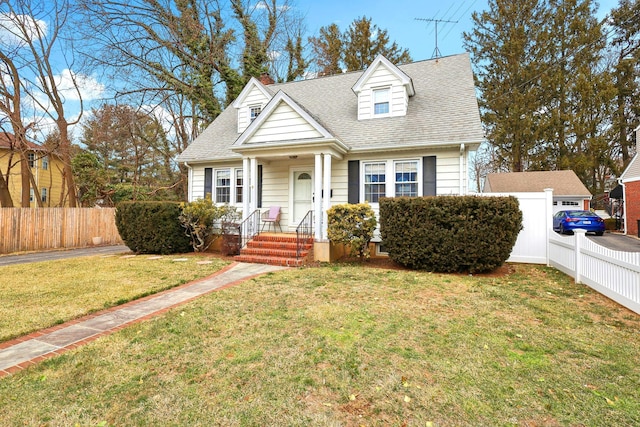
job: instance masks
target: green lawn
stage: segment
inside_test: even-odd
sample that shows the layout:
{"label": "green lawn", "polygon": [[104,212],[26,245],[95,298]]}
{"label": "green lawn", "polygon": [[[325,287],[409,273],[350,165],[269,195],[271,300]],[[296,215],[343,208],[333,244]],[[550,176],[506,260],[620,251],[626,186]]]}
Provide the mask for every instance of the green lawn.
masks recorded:
{"label": "green lawn", "polygon": [[102,425],[283,426],[640,426],[640,318],[551,268],[514,265],[510,274],[499,276],[447,275],[346,265],[333,265],[271,273],[198,299],[162,315],[0,380],[0,425],[95,426]]}
{"label": "green lawn", "polygon": [[[210,275],[229,263],[214,257],[188,255],[158,257],[146,255],[134,256],[83,257],[62,261],[54,261],[0,267],[0,342],[120,304]],[[187,261],[173,261],[181,258]]]}

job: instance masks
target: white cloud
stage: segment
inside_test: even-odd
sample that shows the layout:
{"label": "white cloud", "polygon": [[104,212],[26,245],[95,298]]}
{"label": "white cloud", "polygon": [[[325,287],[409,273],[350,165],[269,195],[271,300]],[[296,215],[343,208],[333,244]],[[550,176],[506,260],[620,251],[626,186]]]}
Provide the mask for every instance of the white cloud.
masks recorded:
{"label": "white cloud", "polygon": [[47,32],[47,25],[44,21],[35,19],[31,16],[2,13],[0,16],[0,45],[12,48],[20,48],[27,44],[27,40],[35,40],[39,38],[39,35],[45,35]]}
{"label": "white cloud", "polygon": [[83,101],[89,101],[101,98],[105,89],[104,85],[97,81],[94,77],[81,74],[76,74],[72,71],[68,69],[64,69],[55,77],[56,86],[63,95],[67,101],[79,101],[80,99],[78,92],[78,89]]}

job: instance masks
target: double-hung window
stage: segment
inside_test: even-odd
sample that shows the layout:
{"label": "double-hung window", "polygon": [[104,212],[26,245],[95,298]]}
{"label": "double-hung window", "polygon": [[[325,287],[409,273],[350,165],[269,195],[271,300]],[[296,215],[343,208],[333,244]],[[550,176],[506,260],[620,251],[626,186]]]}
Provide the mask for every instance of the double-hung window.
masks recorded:
{"label": "double-hung window", "polygon": [[386,163],[381,162],[364,163],[364,199],[370,203],[378,203],[380,198],[386,196]]}
{"label": "double-hung window", "polygon": [[414,197],[418,196],[418,160],[394,161],[395,175],[395,196],[399,197],[402,196]]}
{"label": "double-hung window", "polygon": [[44,170],[48,170],[49,163],[49,159],[48,156],[44,156],[42,159],[42,169]]}
{"label": "double-hung window", "polygon": [[47,202],[47,188],[42,188],[41,191],[41,201],[43,202]]}
{"label": "double-hung window", "polygon": [[236,193],[235,198],[236,203],[242,203],[243,191],[243,170],[241,169],[236,169],[235,172],[235,189]]}
{"label": "double-hung window", "polygon": [[33,153],[28,153],[27,160],[28,158],[28,163],[29,167],[33,168],[35,166],[36,158],[35,154]]}
{"label": "double-hung window", "polygon": [[384,115],[389,114],[390,110],[390,88],[382,88],[380,89],[373,89],[374,115]]}
{"label": "double-hung window", "polygon": [[229,169],[224,169],[222,170],[216,170],[215,181],[215,199],[216,203],[230,203],[231,183],[231,174]]}

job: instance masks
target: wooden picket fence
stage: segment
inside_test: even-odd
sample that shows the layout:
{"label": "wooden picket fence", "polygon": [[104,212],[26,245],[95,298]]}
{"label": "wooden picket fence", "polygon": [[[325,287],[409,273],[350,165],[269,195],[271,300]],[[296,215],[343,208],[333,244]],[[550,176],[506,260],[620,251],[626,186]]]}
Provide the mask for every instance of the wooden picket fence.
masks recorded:
{"label": "wooden picket fence", "polygon": [[5,254],[18,252],[60,249],[81,248],[96,245],[108,245],[123,244],[115,224],[115,208],[0,208],[0,254]]}

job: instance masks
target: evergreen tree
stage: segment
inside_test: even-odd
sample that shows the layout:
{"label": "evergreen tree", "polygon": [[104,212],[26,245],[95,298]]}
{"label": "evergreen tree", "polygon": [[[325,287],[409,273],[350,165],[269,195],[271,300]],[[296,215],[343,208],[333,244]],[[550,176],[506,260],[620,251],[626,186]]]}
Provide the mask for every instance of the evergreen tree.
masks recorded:
{"label": "evergreen tree", "polygon": [[616,169],[618,176],[629,163],[633,155],[633,151],[636,141],[636,135],[632,132],[640,122],[640,105],[637,101],[640,95],[640,69],[639,65],[640,57],[640,2],[636,0],[621,0],[618,7],[611,12],[611,23],[615,31],[615,36],[612,43],[614,59],[613,76],[616,90],[611,138],[615,142],[614,153],[618,153],[622,161]]}
{"label": "evergreen tree", "polygon": [[399,64],[411,62],[411,58],[407,49],[403,49],[398,46],[396,42],[390,43],[387,30],[378,28],[378,26],[372,23],[370,18],[363,17],[354,20],[344,34],[344,62],[347,70],[352,71],[365,69],[380,53],[395,64]]}
{"label": "evergreen tree", "polygon": [[488,4],[489,10],[473,14],[474,29],[469,33],[464,33],[465,46],[471,52],[476,71],[477,86],[480,92],[480,101],[481,113],[488,140],[494,146],[495,170],[522,171],[528,169],[535,151],[535,143],[539,137],[541,115],[543,111],[539,82],[541,77],[545,50],[541,42],[541,35],[546,29],[547,12],[538,0],[524,0],[516,2],[512,0],[489,0]]}
{"label": "evergreen tree", "polygon": [[343,72],[341,66],[343,51],[343,37],[337,24],[333,23],[328,26],[320,28],[318,37],[310,37],[309,40],[318,68],[318,75],[329,75]]}

